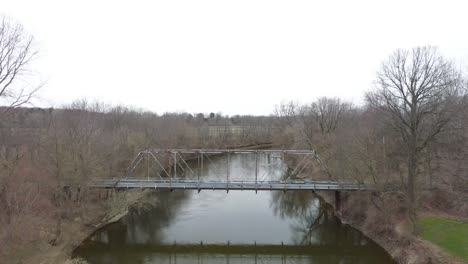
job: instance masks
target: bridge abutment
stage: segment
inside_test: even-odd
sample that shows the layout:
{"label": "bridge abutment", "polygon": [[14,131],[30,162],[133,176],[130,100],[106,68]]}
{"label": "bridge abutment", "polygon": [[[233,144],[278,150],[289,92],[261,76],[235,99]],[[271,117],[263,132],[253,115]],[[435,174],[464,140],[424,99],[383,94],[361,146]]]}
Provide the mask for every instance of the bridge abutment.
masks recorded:
{"label": "bridge abutment", "polygon": [[338,212],[340,210],[341,206],[341,192],[337,190],[334,192],[335,200],[335,211]]}

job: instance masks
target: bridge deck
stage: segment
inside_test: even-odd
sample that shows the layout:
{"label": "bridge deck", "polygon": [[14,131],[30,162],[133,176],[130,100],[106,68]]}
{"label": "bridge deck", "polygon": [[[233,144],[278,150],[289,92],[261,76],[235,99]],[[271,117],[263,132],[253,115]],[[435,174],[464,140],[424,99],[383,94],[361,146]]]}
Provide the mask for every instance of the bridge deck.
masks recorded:
{"label": "bridge deck", "polygon": [[155,189],[167,189],[172,190],[176,189],[199,190],[284,190],[345,190],[349,191],[362,190],[367,190],[372,189],[365,185],[350,183],[345,183],[318,181],[292,181],[288,182],[278,181],[266,181],[262,182],[248,181],[232,181],[228,182],[224,181],[204,180],[178,180],[174,181],[135,179],[114,179],[110,180],[104,180],[95,182],[91,187],[98,188],[132,188]]}

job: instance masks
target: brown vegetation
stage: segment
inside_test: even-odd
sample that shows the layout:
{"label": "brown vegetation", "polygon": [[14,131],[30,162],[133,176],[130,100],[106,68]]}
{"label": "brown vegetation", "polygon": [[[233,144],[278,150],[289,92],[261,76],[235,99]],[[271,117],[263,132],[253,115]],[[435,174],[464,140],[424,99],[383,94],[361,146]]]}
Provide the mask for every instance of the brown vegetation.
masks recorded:
{"label": "brown vegetation", "polygon": [[61,109],[14,108],[9,110],[10,114],[2,119],[0,125],[0,158],[2,169],[0,176],[0,242],[0,254],[4,256],[18,253],[18,249],[32,242],[57,245],[67,242],[67,235],[62,232],[69,229],[70,225],[87,225],[99,223],[105,218],[115,214],[119,206],[128,206],[128,198],[122,204],[121,194],[114,194],[111,199],[109,192],[88,189],[87,185],[93,180],[103,178],[121,177],[125,175],[132,160],[139,151],[149,148],[200,148],[237,146],[254,144],[269,141],[269,117],[220,117],[206,118],[202,115],[198,117],[183,113],[158,115],[122,107],[108,107],[102,104],[80,100]]}
{"label": "brown vegetation", "polygon": [[[466,81],[461,72],[439,54],[435,48],[423,47],[408,51],[398,50],[383,65],[377,76],[376,88],[367,94],[367,104],[362,107],[356,107],[336,99],[322,98],[309,105],[301,105],[290,102],[276,107],[277,124],[273,139],[275,143],[294,148],[315,148],[326,165],[327,170],[308,169],[313,179],[332,179],[365,183],[378,188],[374,193],[342,193],[341,207],[338,213],[344,221],[356,226],[382,245],[401,263],[441,263],[441,254],[421,253],[426,247],[416,236],[415,213],[428,210],[465,219],[468,215],[467,199],[468,179],[467,169],[468,159],[467,153],[468,101],[466,97]],[[322,194],[332,204],[334,197]]]}

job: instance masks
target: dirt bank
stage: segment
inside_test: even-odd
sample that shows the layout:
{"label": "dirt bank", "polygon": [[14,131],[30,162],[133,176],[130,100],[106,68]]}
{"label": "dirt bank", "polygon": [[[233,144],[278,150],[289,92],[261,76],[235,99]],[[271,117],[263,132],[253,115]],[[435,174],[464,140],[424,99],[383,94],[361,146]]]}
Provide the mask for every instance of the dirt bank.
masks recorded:
{"label": "dirt bank", "polygon": [[60,236],[57,240],[51,243],[49,235],[44,234],[41,240],[31,242],[0,261],[0,263],[25,264],[52,264],[75,263],[76,261],[71,261],[71,255],[74,249],[80,245],[83,241],[99,229],[105,226],[118,221],[127,214],[130,207],[138,206],[147,202],[145,200],[148,191],[135,190],[125,192],[117,193],[106,202],[106,206],[107,210],[85,220],[81,218],[76,218],[72,220],[63,220]]}
{"label": "dirt bank", "polygon": [[[407,221],[402,206],[402,198],[398,193],[386,195],[384,198],[380,196],[378,198],[375,194],[360,192],[350,192],[346,193],[341,193],[341,201],[339,210],[336,210],[336,213],[343,223],[348,224],[361,231],[368,237],[373,240],[385,249],[398,263],[407,264],[445,263],[450,264],[463,264],[463,262],[455,258],[450,256],[438,247],[412,234],[412,228],[409,221]],[[318,193],[324,200],[334,206],[335,204],[335,197],[333,192],[327,192],[323,191]],[[459,217],[452,215],[452,219]]]}

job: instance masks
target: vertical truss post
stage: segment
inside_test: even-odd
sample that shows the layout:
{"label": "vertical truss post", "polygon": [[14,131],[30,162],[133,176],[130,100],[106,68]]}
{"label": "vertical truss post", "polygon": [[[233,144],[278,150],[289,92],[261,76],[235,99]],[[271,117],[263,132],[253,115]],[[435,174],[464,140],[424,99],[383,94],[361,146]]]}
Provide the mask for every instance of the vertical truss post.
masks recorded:
{"label": "vertical truss post", "polygon": [[174,162],[173,160],[174,164],[174,178],[177,179],[177,152],[173,152],[173,156]]}
{"label": "vertical truss post", "polygon": [[230,152],[228,152],[227,155],[227,183],[229,184],[230,168]]}
{"label": "vertical truss post", "polygon": [[258,151],[256,151],[255,154],[255,184],[257,184],[258,178]]}
{"label": "vertical truss post", "polygon": [[201,153],[201,170],[200,174],[202,174],[204,170],[204,163],[203,165],[204,162],[203,153]]}
{"label": "vertical truss post", "polygon": [[149,152],[146,153],[147,167],[147,180],[149,180],[149,166],[150,168],[149,163],[150,161]]}
{"label": "vertical truss post", "polygon": [[200,155],[198,155],[197,158],[197,167],[198,169],[197,178],[198,182],[200,180],[201,170]]}

